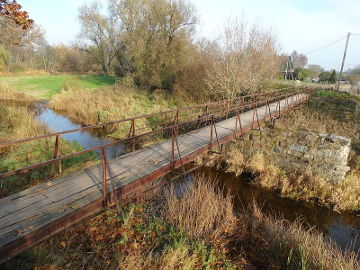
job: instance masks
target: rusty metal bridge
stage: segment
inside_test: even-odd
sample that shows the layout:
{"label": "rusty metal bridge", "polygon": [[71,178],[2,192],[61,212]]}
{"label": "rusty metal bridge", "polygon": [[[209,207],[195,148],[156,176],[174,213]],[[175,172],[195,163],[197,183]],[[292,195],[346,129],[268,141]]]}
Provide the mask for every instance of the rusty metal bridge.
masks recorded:
{"label": "rusty metal bridge", "polygon": [[[15,182],[17,177],[24,177],[31,171],[47,168],[51,177],[38,184],[12,195],[0,199],[0,263],[11,257],[82,220],[95,214],[106,207],[142,189],[145,185],[149,186],[162,176],[183,168],[185,164],[210,151],[215,151],[223,144],[238,137],[259,126],[266,121],[277,118],[287,111],[307,101],[310,95],[310,90],[296,90],[283,89],[262,94],[238,97],[234,99],[204,104],[142,116],[61,132],[0,144],[0,149],[9,151],[18,145],[44,140],[52,140],[54,154],[53,158],[33,165],[0,174],[0,181],[11,177]],[[125,137],[109,143],[67,155],[61,155],[61,135],[81,131],[107,127],[109,126],[122,127],[128,131]],[[64,165],[65,161],[95,151],[100,152],[100,162],[74,172],[68,171]],[[106,154],[106,149],[115,145],[127,145],[127,152],[120,156],[110,160]],[[151,130],[143,129],[141,123],[155,118],[158,125]],[[154,136],[161,137],[163,141],[155,143]],[[149,139],[148,146],[144,146]]]}

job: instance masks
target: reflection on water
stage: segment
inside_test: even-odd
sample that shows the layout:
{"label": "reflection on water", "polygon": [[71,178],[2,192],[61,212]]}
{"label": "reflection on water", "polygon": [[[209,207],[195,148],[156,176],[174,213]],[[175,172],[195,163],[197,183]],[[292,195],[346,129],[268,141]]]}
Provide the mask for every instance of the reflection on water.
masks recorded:
{"label": "reflection on water", "polygon": [[[264,211],[279,215],[284,218],[293,221],[300,218],[304,223],[314,227],[324,233],[325,237],[332,239],[343,248],[353,247],[356,251],[360,251],[360,241],[358,238],[360,234],[360,217],[355,214],[340,214],[325,208],[313,205],[312,203],[300,202],[285,198],[281,198],[276,192],[268,191],[246,183],[247,182],[233,174],[229,174],[210,168],[202,168],[197,172],[205,173],[211,178],[215,178],[219,180],[219,185],[225,188],[226,192],[230,192],[235,198],[234,204],[236,209],[241,210],[246,209],[249,204],[255,199],[262,207]],[[37,113],[37,118],[42,122],[48,126],[51,131],[63,131],[82,127],[58,113],[48,108],[45,103],[36,103],[34,109]],[[81,131],[62,135],[63,138],[69,141],[75,141],[85,148],[89,148],[109,143],[114,141],[112,138],[104,136],[102,129]],[[109,158],[114,158],[124,153],[124,146],[120,144],[115,146],[109,147],[106,152]],[[179,198],[189,185],[188,180],[177,192]]]}
{"label": "reflection on water", "polygon": [[[82,126],[73,122],[66,117],[48,108],[45,103],[38,103],[36,108],[37,114],[37,119],[44,123],[48,127],[51,132],[57,132],[81,128]],[[102,129],[94,129],[90,130],[79,131],[62,135],[60,136],[64,139],[68,141],[75,141],[79,143],[82,147],[86,149],[113,142],[114,139],[103,135]],[[124,146],[120,144],[106,148],[106,153],[108,158],[114,158],[124,153]]]}
{"label": "reflection on water", "polygon": [[241,210],[246,209],[248,205],[252,203],[253,199],[260,205],[265,212],[275,214],[288,220],[292,221],[299,219],[309,226],[313,226],[324,234],[324,236],[333,240],[344,249],[351,247],[360,252],[360,239],[357,238],[360,236],[360,217],[355,214],[340,214],[331,210],[310,203],[302,202],[280,197],[276,192],[262,189],[248,183],[233,174],[229,174],[210,168],[202,168],[199,173],[204,173],[210,177],[218,179],[220,187],[224,187],[225,191],[234,196],[234,202],[236,210]]}

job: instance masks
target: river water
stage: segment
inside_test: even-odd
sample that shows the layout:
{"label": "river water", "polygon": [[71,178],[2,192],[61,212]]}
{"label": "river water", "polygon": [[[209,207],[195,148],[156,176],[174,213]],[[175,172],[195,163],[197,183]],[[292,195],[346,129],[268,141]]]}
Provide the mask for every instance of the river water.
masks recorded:
{"label": "river water", "polygon": [[[55,112],[55,111],[47,107],[46,103],[35,103],[36,111],[36,116],[38,120],[46,125],[51,132],[58,132],[75,129],[81,128],[83,125],[76,123],[63,115],[59,112]],[[85,149],[94,147],[114,142],[114,139],[108,136],[106,136],[101,128],[97,129],[94,129],[75,132],[61,135],[62,138],[68,141],[74,141],[80,144]],[[119,156],[124,153],[124,147],[120,144],[117,145],[108,147],[107,146],[106,151],[107,157],[111,159]]]}
{"label": "river water", "polygon": [[[210,168],[203,168],[198,171],[204,173],[211,178],[216,178],[220,186],[234,196],[235,209],[240,210],[245,209],[255,199],[265,212],[269,212],[275,214],[291,221],[299,219],[306,224],[314,227],[323,233],[325,237],[334,240],[342,249],[352,248],[357,251],[360,251],[360,216],[356,214],[348,213],[344,213],[340,214],[331,210],[313,204],[280,197],[276,192],[262,189],[248,183],[240,177]],[[37,119],[46,125],[53,132],[80,128],[81,124],[75,123],[59,112],[49,109],[44,102],[35,104],[37,115]],[[75,141],[85,148],[89,148],[112,142],[115,140],[105,135],[101,128],[96,130],[88,130],[62,135],[63,138],[69,141]],[[107,149],[107,154],[109,158],[114,158],[124,153],[124,146],[120,145],[116,145]]]}
{"label": "river water", "polygon": [[314,204],[281,197],[277,192],[264,189],[251,184],[246,180],[233,174],[226,173],[220,170],[216,170],[212,168],[203,168],[198,172],[202,173],[210,179],[217,179],[219,186],[234,197],[234,203],[235,209],[241,211],[247,208],[255,200],[265,213],[269,213],[286,219],[290,221],[294,221],[298,219],[305,225],[315,228],[323,233],[325,237],[331,239],[337,243],[341,248],[346,249],[351,248],[358,252],[360,251],[360,216],[353,213],[338,213],[327,208],[319,206]]}

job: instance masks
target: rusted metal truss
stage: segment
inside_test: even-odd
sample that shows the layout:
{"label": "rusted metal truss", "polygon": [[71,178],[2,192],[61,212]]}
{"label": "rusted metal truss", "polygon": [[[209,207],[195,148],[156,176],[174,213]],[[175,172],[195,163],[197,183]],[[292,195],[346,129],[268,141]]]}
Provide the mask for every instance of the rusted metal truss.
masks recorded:
{"label": "rusted metal truss", "polygon": [[[55,141],[53,158],[33,165],[0,174],[0,179],[45,166],[51,164],[51,174],[55,174],[56,166],[59,176],[62,172],[62,161],[77,156],[94,151],[100,152],[103,184],[103,197],[78,210],[71,214],[43,227],[40,231],[33,232],[28,235],[9,244],[5,247],[0,247],[0,262],[45,239],[104,208],[110,203],[114,203],[118,206],[118,199],[122,198],[132,191],[179,168],[183,168],[185,173],[184,165],[200,155],[212,150],[215,145],[220,149],[222,144],[237,137],[243,137],[245,133],[259,126],[265,121],[279,117],[285,111],[308,100],[311,90],[305,89],[290,92],[288,88],[282,90],[253,95],[239,97],[229,100],[208,103],[136,117],[60,132],[0,144],[0,149],[43,139],[54,137]],[[140,179],[117,190],[114,190],[109,162],[106,156],[106,148],[123,143],[131,143],[130,151],[136,151],[136,141],[144,137],[165,132],[171,133],[171,140],[172,144],[170,156],[171,160],[170,164]],[[118,124],[126,124],[131,125],[127,136],[116,141],[62,156],[61,152],[60,135]],[[208,146],[182,157],[177,138],[180,128],[192,127],[199,128],[200,124],[210,126],[210,138]],[[136,134],[136,121],[160,116],[165,116],[169,122],[155,130]],[[236,116],[234,133],[219,139],[216,127],[216,122],[226,119],[230,116]],[[241,120],[241,113],[254,109],[251,126],[242,127]],[[268,113],[260,120],[257,109],[262,106],[267,106]],[[192,119],[181,120],[181,112],[194,113]],[[271,112],[270,105],[276,101],[276,112]],[[110,179],[111,188],[109,193],[106,179]],[[281,103],[284,99],[286,108],[282,108]],[[289,98],[293,101],[290,107]],[[177,151],[178,158],[174,158]],[[300,94],[304,94],[300,99]]]}

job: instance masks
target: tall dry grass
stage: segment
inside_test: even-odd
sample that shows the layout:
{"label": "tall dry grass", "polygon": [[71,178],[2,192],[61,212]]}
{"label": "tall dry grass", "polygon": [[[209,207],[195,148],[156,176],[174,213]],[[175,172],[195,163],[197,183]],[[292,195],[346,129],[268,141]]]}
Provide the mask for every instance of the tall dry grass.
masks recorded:
{"label": "tall dry grass", "polygon": [[7,86],[4,84],[0,83],[0,101],[11,102],[29,103],[36,101],[36,99],[24,93],[19,92],[12,90]]}
{"label": "tall dry grass", "polygon": [[[160,90],[155,91],[151,93],[119,84],[111,88],[105,88],[97,90],[89,90],[73,87],[69,87],[53,98],[49,103],[49,107],[58,111],[62,111],[70,118],[76,121],[87,125],[91,125],[129,118],[137,116],[159,112],[168,110],[173,107],[179,105],[179,101]],[[157,119],[140,119],[136,120],[136,133],[144,133],[152,130],[153,125],[156,125]],[[107,126],[108,130],[115,137],[121,137],[129,132],[130,126],[130,121],[119,125]]]}
{"label": "tall dry grass", "polygon": [[312,228],[306,229],[300,221],[296,221],[291,223],[283,219],[264,214],[255,202],[248,218],[252,220],[251,225],[251,231],[255,233],[259,232],[268,245],[268,248],[286,259],[284,265],[286,269],[299,269],[348,270],[360,269],[360,263],[357,258],[357,254],[351,250],[343,251],[334,243],[330,240],[324,240],[324,236],[319,232]]}
{"label": "tall dry grass", "polygon": [[225,155],[220,159],[214,155],[214,159],[207,164],[210,166],[217,166],[224,163],[226,164],[225,170],[230,173],[234,173],[240,175],[245,172],[254,175],[253,183],[267,189],[271,189],[278,190],[281,196],[287,197],[298,200],[311,201],[326,206],[338,211],[358,211],[360,208],[360,201],[359,197],[360,191],[360,187],[357,181],[360,179],[359,158],[353,153],[352,161],[358,165],[352,165],[352,170],[346,176],[344,181],[335,183],[329,182],[325,177],[313,173],[310,167],[301,172],[299,171],[294,172],[290,164],[284,164],[282,160],[275,156],[267,147],[260,151],[248,151],[253,147],[248,143],[242,143],[240,144],[232,144],[227,150]]}
{"label": "tall dry grass", "polygon": [[[122,206],[120,215],[113,211],[109,210],[95,218],[41,244],[31,253],[34,257],[30,261],[27,257],[23,263],[35,262],[38,270],[48,267],[55,269],[124,269],[129,270],[158,269],[293,269],[353,270],[359,269],[360,264],[352,251],[342,251],[334,244],[324,239],[322,235],[313,229],[307,229],[298,222],[292,223],[263,213],[255,203],[253,207],[235,216],[231,198],[223,193],[222,189],[218,188],[214,179],[208,179],[205,175],[197,178],[180,199],[173,185],[163,195],[151,201],[144,201],[140,204],[127,204]],[[9,266],[14,265],[15,260],[8,262]]]}
{"label": "tall dry grass", "polygon": [[[240,175],[244,172],[250,172],[254,177],[254,183],[259,185],[264,188],[278,190],[282,196],[288,197],[299,200],[313,201],[333,208],[339,211],[358,211],[360,208],[360,185],[357,183],[360,178],[360,157],[355,148],[360,144],[360,127],[357,123],[357,118],[352,121],[343,121],[335,119],[328,113],[306,107],[303,107],[295,111],[291,111],[276,122],[275,129],[264,128],[257,136],[261,137],[261,147],[255,148],[253,146],[254,141],[248,140],[230,144],[226,146],[226,150],[222,156],[214,155],[210,155],[209,166],[220,166],[226,163],[225,170]],[[310,165],[302,170],[296,169],[293,164],[289,163],[283,155],[273,152],[274,147],[276,147],[278,142],[284,139],[283,132],[297,132],[300,130],[303,132],[307,130],[339,135],[351,138],[354,148],[350,153],[349,164],[351,170],[346,176],[344,181],[336,183],[331,183],[323,176],[313,172]]]}
{"label": "tall dry grass", "polygon": [[212,239],[219,239],[224,235],[234,230],[236,217],[233,212],[233,199],[229,196],[224,196],[219,188],[215,185],[213,180],[210,180],[203,176],[196,176],[194,181],[191,185],[191,188],[180,197],[173,186],[168,189],[165,193],[165,203],[164,216],[176,227],[183,231],[192,238],[199,239],[206,237]]}
{"label": "tall dry grass", "polygon": [[35,114],[25,107],[17,107],[5,106],[0,103],[0,142],[2,142],[36,136],[42,134],[46,133],[46,127],[42,124],[34,119]]}

